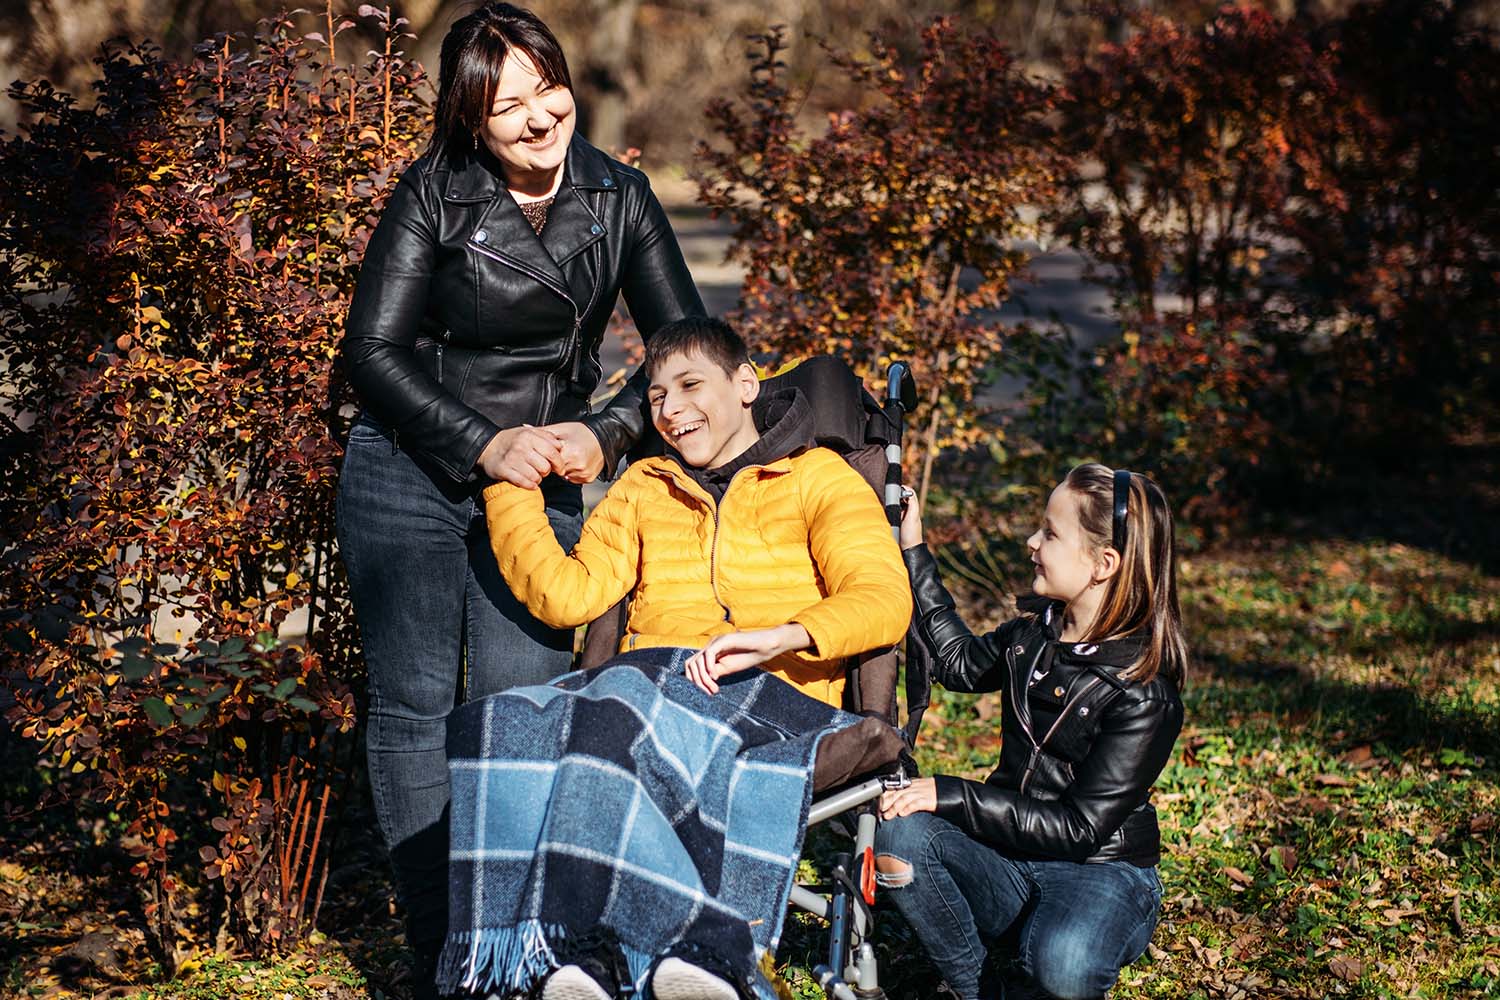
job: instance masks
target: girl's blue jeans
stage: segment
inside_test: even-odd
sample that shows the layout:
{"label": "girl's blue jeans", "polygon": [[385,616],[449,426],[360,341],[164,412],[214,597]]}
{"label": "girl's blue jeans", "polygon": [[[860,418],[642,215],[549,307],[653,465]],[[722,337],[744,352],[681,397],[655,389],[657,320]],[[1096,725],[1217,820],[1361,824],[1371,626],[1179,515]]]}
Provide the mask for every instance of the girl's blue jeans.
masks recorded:
{"label": "girl's blue jeans", "polygon": [[[449,786],[445,750],[445,719],[454,705],[514,686],[544,683],[571,668],[572,631],[552,629],[535,620],[513,596],[499,572],[490,548],[482,501],[472,489],[439,484],[371,418],[362,414],[352,429],[341,474],[337,503],[338,538],[368,671],[367,759],[376,814],[390,853],[399,896],[407,915],[410,944],[425,961],[433,962],[446,932]],[[582,519],[581,489],[564,481],[550,478],[543,486],[548,515],[560,545],[569,550],[578,540]]]}
{"label": "girl's blue jeans", "polygon": [[1125,862],[1084,863],[1056,860],[1016,860],[976,840],[951,823],[927,812],[881,823],[876,836],[877,867],[890,867],[893,860],[910,865],[910,874],[882,874],[878,880],[917,935],[950,986],[965,1000],[980,997],[988,944],[1004,937],[1015,941],[1022,975],[994,996],[1052,996],[1068,1000],[1103,997],[1118,977],[1119,970],[1143,954],[1158,919],[1162,888],[1155,868],[1141,868]]}

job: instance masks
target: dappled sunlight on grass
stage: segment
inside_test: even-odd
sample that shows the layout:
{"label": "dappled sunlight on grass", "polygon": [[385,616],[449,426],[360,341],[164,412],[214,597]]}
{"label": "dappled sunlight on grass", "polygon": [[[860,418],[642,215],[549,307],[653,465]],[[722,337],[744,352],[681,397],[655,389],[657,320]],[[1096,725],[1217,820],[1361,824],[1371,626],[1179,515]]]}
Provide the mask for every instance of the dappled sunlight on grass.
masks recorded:
{"label": "dappled sunlight on grass", "polygon": [[[1287,997],[1482,997],[1500,994],[1500,880],[1496,876],[1500,780],[1500,580],[1467,563],[1390,543],[1263,541],[1194,555],[1182,567],[1181,594],[1195,652],[1184,733],[1155,793],[1164,832],[1165,910],[1149,954],[1124,972],[1116,1000]],[[82,970],[77,944],[90,927],[129,926],[128,901],[107,899],[82,846],[68,852],[18,854],[0,870],[0,908],[23,929],[5,950],[0,993],[19,996],[123,996],[149,998],[280,997],[405,998],[409,992],[387,874],[374,851],[335,870],[321,924],[327,936],[302,954],[262,963],[199,956],[178,981],[152,986],[149,955],[116,942],[117,971]],[[924,770],[984,778],[999,753],[999,696],[961,696],[938,691],[918,754]],[[879,941],[886,989],[897,1000],[929,998],[938,979],[910,930],[884,905]],[[789,919],[779,957],[791,997],[821,997],[809,969],[823,958],[824,936],[814,922],[795,915]],[[809,875],[847,845],[820,830],[809,839]],[[994,621],[1003,609],[981,606],[971,619]]]}
{"label": "dappled sunlight on grass", "polygon": [[[1181,594],[1196,657],[1186,695],[1187,725],[1156,793],[1165,842],[1166,907],[1149,956],[1124,973],[1118,998],[1306,996],[1491,996],[1500,990],[1500,886],[1495,875],[1500,765],[1500,582],[1474,567],[1417,549],[1383,543],[1290,543],[1271,541],[1201,554],[1182,565]],[[997,706],[982,698],[941,694],[934,698],[935,724],[925,728],[921,762],[927,768],[982,778],[995,758]]]}

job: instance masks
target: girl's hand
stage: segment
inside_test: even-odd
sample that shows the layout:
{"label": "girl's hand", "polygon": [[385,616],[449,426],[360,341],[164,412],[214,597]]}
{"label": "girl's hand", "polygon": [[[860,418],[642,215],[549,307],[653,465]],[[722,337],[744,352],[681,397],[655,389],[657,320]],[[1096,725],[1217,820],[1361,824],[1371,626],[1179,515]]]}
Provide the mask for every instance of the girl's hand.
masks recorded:
{"label": "girl's hand", "polygon": [[917,498],[914,494],[904,499],[904,507],[899,527],[899,546],[904,550],[912,548],[923,543],[923,533],[920,506]]}
{"label": "girl's hand", "polygon": [[922,777],[913,780],[907,787],[884,792],[879,801],[880,818],[887,820],[920,812],[934,812],[937,806],[935,779],[931,777]]}
{"label": "girl's hand", "polygon": [[693,654],[686,663],[686,673],[690,680],[710,695],[718,693],[717,678],[762,664],[782,654],[811,647],[813,641],[805,628],[796,622],[774,628],[737,632],[715,637],[701,650]]}
{"label": "girl's hand", "polygon": [[481,472],[493,480],[507,482],[529,489],[535,489],[561,459],[561,450],[555,436],[547,431],[526,425],[499,431],[483,449],[476,464]]}
{"label": "girl's hand", "polygon": [[560,449],[560,459],[553,463],[553,471],[574,483],[585,484],[598,478],[604,467],[604,456],[598,438],[586,425],[580,422],[564,422],[546,426],[545,430],[553,435]]}

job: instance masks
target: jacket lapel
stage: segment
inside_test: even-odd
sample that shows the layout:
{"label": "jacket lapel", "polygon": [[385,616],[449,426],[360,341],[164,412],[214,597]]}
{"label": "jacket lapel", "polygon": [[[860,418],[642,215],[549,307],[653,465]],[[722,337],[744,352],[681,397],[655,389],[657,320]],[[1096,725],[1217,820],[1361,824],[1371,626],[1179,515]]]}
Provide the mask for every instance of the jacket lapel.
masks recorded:
{"label": "jacket lapel", "polygon": [[500,179],[498,164],[485,154],[452,167],[444,193],[444,200],[459,203],[489,202],[469,240],[498,258],[572,298],[581,313],[593,298],[595,277],[588,268],[577,269],[576,282],[569,282],[562,265],[607,236],[606,224],[585,201],[591,192],[611,193],[619,189],[605,155],[575,134],[565,160],[564,175],[540,239]]}
{"label": "jacket lapel", "polygon": [[[591,205],[602,205],[603,198],[618,188],[604,154],[575,134],[568,151],[563,182],[549,211],[547,223],[541,234],[540,243],[557,267],[561,269],[576,256],[607,237],[606,212],[597,213]],[[572,290],[581,310],[586,310],[593,299],[597,268],[574,268]]]}

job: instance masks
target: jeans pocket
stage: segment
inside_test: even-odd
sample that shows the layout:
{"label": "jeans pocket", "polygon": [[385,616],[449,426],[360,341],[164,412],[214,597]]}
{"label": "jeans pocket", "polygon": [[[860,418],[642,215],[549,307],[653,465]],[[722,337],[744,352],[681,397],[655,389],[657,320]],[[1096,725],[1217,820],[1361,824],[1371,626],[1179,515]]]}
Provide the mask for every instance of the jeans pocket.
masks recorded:
{"label": "jeans pocket", "polygon": [[364,442],[389,441],[390,433],[386,428],[372,417],[365,411],[361,411],[350,430],[349,437],[349,443]]}

